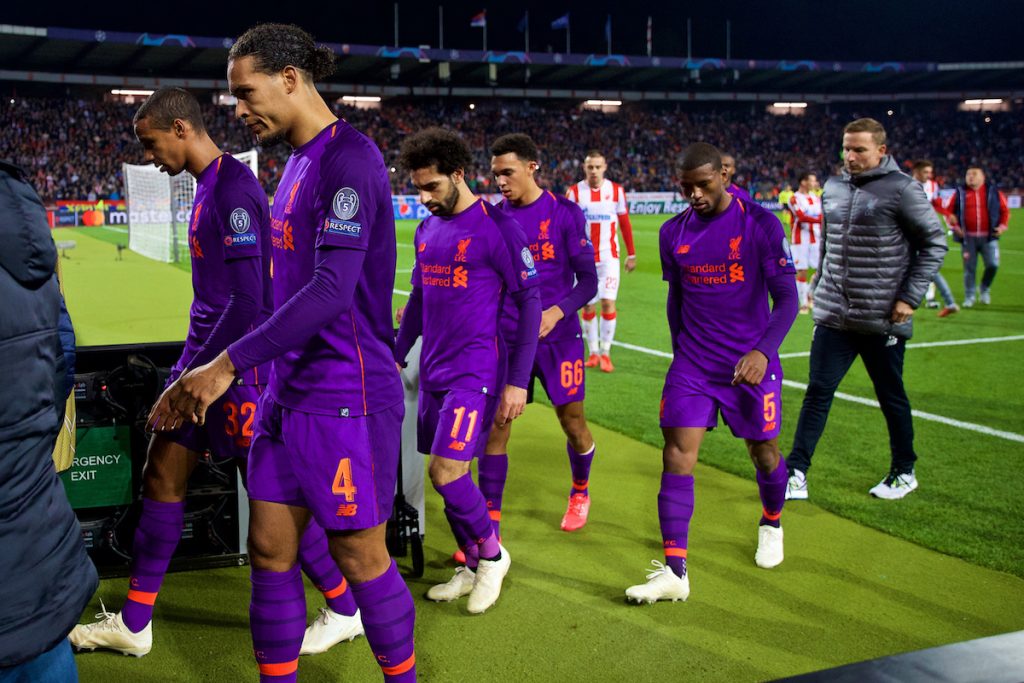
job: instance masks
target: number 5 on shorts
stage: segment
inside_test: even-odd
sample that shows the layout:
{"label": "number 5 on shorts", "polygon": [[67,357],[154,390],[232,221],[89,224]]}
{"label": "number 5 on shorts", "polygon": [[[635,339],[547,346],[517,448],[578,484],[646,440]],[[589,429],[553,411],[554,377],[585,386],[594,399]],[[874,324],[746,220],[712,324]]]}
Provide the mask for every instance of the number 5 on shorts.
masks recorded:
{"label": "number 5 on shorts", "polygon": [[771,423],[776,419],[777,413],[777,407],[775,399],[775,392],[769,392],[763,396],[763,416],[766,423]]}
{"label": "number 5 on shorts", "polygon": [[333,484],[332,491],[335,495],[343,495],[347,503],[353,503],[357,490],[352,477],[351,462],[350,458],[342,458],[339,463]]}

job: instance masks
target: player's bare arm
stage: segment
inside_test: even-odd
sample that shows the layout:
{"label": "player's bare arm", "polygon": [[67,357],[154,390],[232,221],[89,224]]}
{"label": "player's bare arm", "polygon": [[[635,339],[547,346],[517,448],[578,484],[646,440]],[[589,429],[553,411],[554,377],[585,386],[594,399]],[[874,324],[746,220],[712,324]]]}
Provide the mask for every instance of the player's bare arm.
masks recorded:
{"label": "player's bare arm", "polygon": [[759,385],[763,379],[765,374],[768,362],[767,356],[759,350],[754,349],[745,354],[736,365],[732,382],[734,386],[741,384]]}
{"label": "player's bare arm", "polygon": [[502,393],[501,400],[495,421],[498,424],[503,426],[520,416],[523,412],[526,403],[527,395],[527,389],[510,385],[506,385]]}
{"label": "player's bare arm", "polygon": [[564,311],[557,305],[553,305],[542,312],[541,322],[539,332],[539,338],[543,339],[551,332],[559,321],[565,317]]}
{"label": "player's bare arm", "polygon": [[178,418],[199,424],[204,424],[206,411],[209,406],[227,391],[235,377],[235,368],[226,351],[220,354],[212,361],[189,372],[181,378],[172,389],[168,397],[171,413],[167,417],[171,419]]}

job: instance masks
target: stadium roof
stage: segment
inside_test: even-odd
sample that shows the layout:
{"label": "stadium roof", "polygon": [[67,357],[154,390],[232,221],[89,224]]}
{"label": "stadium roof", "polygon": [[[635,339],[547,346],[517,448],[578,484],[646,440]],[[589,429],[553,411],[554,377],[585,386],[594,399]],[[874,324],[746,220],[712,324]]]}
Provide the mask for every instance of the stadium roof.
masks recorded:
{"label": "stadium roof", "polygon": [[[428,46],[402,47],[327,43],[339,55],[337,72],[325,85],[328,92],[394,95],[408,94],[481,96],[490,94],[538,97],[599,97],[632,100],[767,100],[799,98],[814,101],[831,101],[899,98],[922,99],[965,97],[1024,97],[1024,61],[981,63],[864,62],[821,62],[813,60],[738,60],[599,54],[432,49]],[[176,84],[198,89],[224,89],[226,57],[232,38],[60,28],[43,28],[0,25],[0,81],[136,87]]]}

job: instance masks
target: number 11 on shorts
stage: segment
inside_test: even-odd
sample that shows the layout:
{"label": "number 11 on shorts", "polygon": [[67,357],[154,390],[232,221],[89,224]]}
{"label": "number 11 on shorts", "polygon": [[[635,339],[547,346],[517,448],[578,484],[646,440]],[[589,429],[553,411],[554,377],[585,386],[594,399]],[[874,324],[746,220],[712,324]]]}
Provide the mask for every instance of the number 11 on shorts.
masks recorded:
{"label": "number 11 on shorts", "polygon": [[[450,435],[452,439],[458,439],[458,434],[461,428],[466,412],[466,406],[461,406],[454,409],[455,419]],[[468,416],[469,419],[464,440],[463,441],[467,443],[471,441],[474,433],[476,424],[478,417],[478,410],[472,410]]]}

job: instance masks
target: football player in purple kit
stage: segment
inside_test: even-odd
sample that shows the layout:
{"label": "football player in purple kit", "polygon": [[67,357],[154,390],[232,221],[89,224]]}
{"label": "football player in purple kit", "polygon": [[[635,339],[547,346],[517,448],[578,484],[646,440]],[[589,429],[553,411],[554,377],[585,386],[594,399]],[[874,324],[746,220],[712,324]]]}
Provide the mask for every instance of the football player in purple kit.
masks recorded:
{"label": "football player in purple kit", "polygon": [[[269,212],[266,196],[250,169],[219,149],[206,132],[199,104],[194,96],[181,88],[164,87],[150,95],[134,116],[134,128],[147,160],[172,176],[187,170],[198,181],[188,235],[194,294],[185,349],[172,370],[169,386],[190,367],[201,366],[268,317],[273,305],[269,276]],[[157,426],[150,442],[143,477],[142,512],[134,535],[128,597],[120,613],[101,612],[102,621],[77,626],[69,636],[74,646],[82,651],[103,648],[141,657],[151,650],[153,609],[163,578],[182,533],[187,483],[201,453],[209,449],[217,458],[234,458],[241,467],[249,449],[256,405],[268,378],[269,366],[257,366],[246,372],[210,410],[209,419],[203,427],[188,424],[168,433]],[[328,606],[309,630],[309,645],[317,644],[321,649],[363,633],[354,602],[337,565],[329,558],[324,531],[312,522],[304,535],[299,559],[304,571],[325,594]]]}
{"label": "football player in purple kit", "polygon": [[300,539],[311,515],[328,533],[331,554],[347,578],[362,617],[365,634],[386,681],[416,680],[413,600],[385,546],[385,527],[392,509],[397,473],[403,404],[401,382],[394,364],[391,306],[396,247],[388,171],[374,142],[334,116],[314,84],[334,71],[334,55],[328,47],[318,47],[307,33],[294,25],[261,24],[245,32],[229,51],[228,80],[238,115],[263,144],[283,139],[292,147],[271,212],[274,315],[213,360],[181,378],[169,399],[171,421],[203,421],[209,405],[242,373],[265,362],[274,361],[267,389],[260,400],[248,468],[251,515],[249,539],[252,587],[250,614],[254,650],[262,682],[295,681],[305,621],[304,591],[296,560]]}
{"label": "football player in purple kit", "polygon": [[748,191],[734,182],[733,177],[737,169],[735,157],[731,154],[727,153],[721,153],[723,169],[726,174],[725,188],[735,198],[741,199],[748,203],[752,203],[753,201]]}
{"label": "football player in purple kit", "polygon": [[777,442],[781,424],[782,371],[777,349],[796,318],[798,310],[793,261],[780,221],[767,210],[729,194],[720,151],[707,143],[694,143],[684,150],[680,171],[681,190],[691,207],[664,224],[659,232],[663,277],[668,283],[667,314],[674,355],[662,394],[660,421],[665,441],[658,509],[666,563],[655,560],[647,582],[626,589],[627,599],[639,602],[687,600],[690,590],[687,569],[688,532],[694,506],[694,469],[705,432],[716,426],[719,411],[735,436],[743,438],[755,467],[762,505],[755,562],[761,568],[771,568],[783,562],[783,537],[780,519],[789,474]]}
{"label": "football player in purple kit", "polygon": [[[482,454],[492,422],[503,426],[520,415],[525,405],[529,375],[536,350],[541,317],[537,270],[522,228],[504,212],[475,196],[465,183],[465,171],[473,162],[467,143],[454,133],[433,127],[405,139],[399,159],[431,214],[415,232],[416,260],[411,280],[412,291],[401,321],[394,359],[402,365],[416,338],[422,335],[418,436],[420,451],[431,454],[429,469],[431,481],[444,500],[446,515],[466,561],[448,582],[431,587],[426,596],[434,601],[451,601],[468,594],[468,612],[482,613],[497,601],[511,558],[493,530],[484,498],[469,474],[471,459]],[[499,334],[504,298],[513,299],[519,320],[516,330],[507,336]]]}
{"label": "football player in purple kit", "polygon": [[[583,210],[571,200],[541,189],[535,178],[541,156],[533,140],[525,134],[515,133],[499,137],[491,146],[491,171],[504,198],[498,206],[515,219],[525,232],[538,273],[538,283],[543,311],[539,334],[540,338],[530,380],[538,378],[549,396],[566,437],[572,484],[561,529],[574,532],[586,524],[590,506],[589,485],[590,467],[597,448],[584,416],[584,353],[581,327],[577,313],[597,292],[597,276],[593,251]],[[501,509],[508,468],[507,446],[511,435],[511,423],[492,425],[485,452],[479,463],[479,482],[496,532],[500,536]],[[507,300],[501,328],[506,336],[516,330],[517,311]]]}

